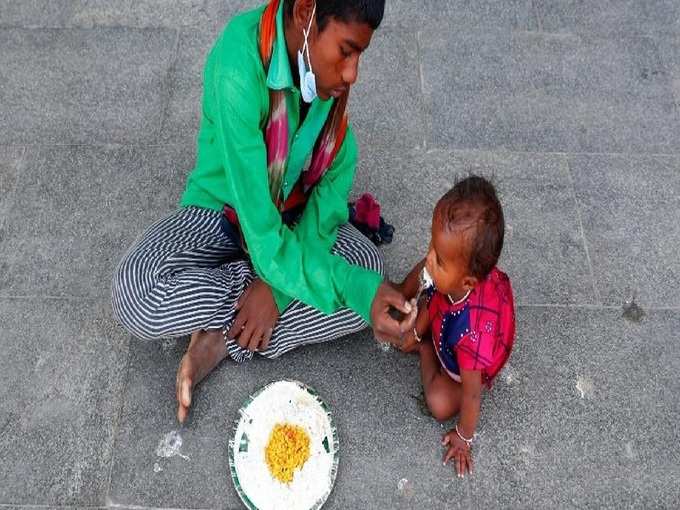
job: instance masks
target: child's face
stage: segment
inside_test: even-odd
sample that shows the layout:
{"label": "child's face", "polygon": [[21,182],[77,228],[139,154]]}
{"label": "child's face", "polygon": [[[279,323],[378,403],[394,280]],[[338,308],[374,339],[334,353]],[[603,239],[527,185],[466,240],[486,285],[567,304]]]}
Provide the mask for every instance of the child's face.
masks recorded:
{"label": "child's face", "polygon": [[449,295],[455,300],[460,299],[477,284],[477,279],[469,274],[468,267],[469,242],[460,230],[450,231],[442,227],[435,218],[432,224],[432,236],[426,260],[426,267],[433,280],[438,291]]}

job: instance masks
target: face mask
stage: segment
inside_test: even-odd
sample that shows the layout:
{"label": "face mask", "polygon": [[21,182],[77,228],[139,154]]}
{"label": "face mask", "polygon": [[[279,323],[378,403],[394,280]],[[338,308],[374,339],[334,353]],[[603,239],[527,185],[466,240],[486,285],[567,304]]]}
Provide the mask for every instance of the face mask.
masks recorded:
{"label": "face mask", "polygon": [[[316,82],[315,76],[312,70],[309,49],[308,38],[311,28],[312,20],[314,19],[315,9],[315,5],[306,31],[303,28],[304,42],[302,50],[299,50],[297,54],[298,66],[300,82],[300,88],[303,100],[307,103],[310,103],[317,97]],[[307,70],[304,59],[303,54],[306,50],[307,61],[309,64],[309,70]]]}

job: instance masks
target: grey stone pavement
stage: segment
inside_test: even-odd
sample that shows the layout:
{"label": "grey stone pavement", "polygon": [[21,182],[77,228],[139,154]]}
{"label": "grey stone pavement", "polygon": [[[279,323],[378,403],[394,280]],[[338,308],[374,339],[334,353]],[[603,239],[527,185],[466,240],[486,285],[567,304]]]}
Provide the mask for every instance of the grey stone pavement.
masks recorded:
{"label": "grey stone pavement", "polygon": [[[187,339],[148,343],[133,338],[113,321],[109,301],[111,272],[126,249],[147,226],[174,209],[195,156],[203,57],[223,25],[235,11],[255,4],[248,0],[0,0],[0,507],[240,508],[228,474],[227,442],[232,420],[247,394],[278,378],[297,378],[317,388],[334,409],[341,442],[340,472],[326,508],[680,508],[680,499],[680,51],[680,3],[676,0],[389,0],[385,20],[364,60],[350,106],[362,153],[354,191],[375,193],[398,231],[393,244],[384,249],[389,275],[399,279],[426,248],[431,207],[457,176],[473,170],[495,178],[506,210],[508,237],[501,265],[513,279],[517,305],[517,347],[494,389],[484,397],[473,476],[460,480],[440,463],[442,426],[419,412],[417,358],[380,350],[368,332],[329,344],[301,349],[275,362],[260,359],[240,368],[226,361],[197,392],[193,414],[184,435],[183,458],[158,458],[155,448],[164,434],[175,428],[174,377]],[[623,317],[623,306],[632,296],[645,313],[640,322]]]}

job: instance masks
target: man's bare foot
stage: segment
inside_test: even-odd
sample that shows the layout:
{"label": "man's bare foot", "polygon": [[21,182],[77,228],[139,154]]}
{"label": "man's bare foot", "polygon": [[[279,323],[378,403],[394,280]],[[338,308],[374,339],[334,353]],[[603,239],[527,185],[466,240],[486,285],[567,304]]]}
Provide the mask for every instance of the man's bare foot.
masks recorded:
{"label": "man's bare foot", "polygon": [[190,343],[185,354],[182,359],[179,366],[176,379],[176,396],[178,403],[177,417],[180,423],[184,422],[188,415],[191,404],[193,389],[227,356],[227,350],[221,330],[201,331],[192,334]]}

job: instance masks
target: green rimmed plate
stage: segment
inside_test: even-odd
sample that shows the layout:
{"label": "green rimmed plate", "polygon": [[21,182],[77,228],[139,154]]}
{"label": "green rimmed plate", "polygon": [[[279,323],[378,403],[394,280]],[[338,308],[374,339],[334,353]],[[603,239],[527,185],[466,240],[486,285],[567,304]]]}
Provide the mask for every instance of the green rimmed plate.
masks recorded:
{"label": "green rimmed plate", "polygon": [[[305,406],[319,406],[313,411],[324,420],[323,430],[310,439],[318,444],[315,450],[317,455],[327,455],[328,459],[322,459],[326,465],[330,464],[326,486],[318,488],[319,497],[304,510],[319,510],[326,501],[334,486],[339,462],[339,444],[336,427],[334,426],[329,406],[323,401],[315,390],[298,381],[288,380],[280,380],[266,385],[248,398],[239,410],[238,417],[234,420],[232,435],[229,441],[229,465],[231,477],[238,495],[248,510],[269,510],[264,507],[258,507],[254,501],[254,496],[247,493],[248,489],[239,477],[244,478],[245,473],[243,471],[255,455],[260,455],[258,446],[253,450],[253,443],[248,434],[254,430],[259,421],[263,423],[279,420],[270,416],[264,417],[253,416],[251,412],[259,407],[253,404],[259,398],[269,398],[280,390],[284,396],[292,391],[299,392]],[[296,412],[292,400],[287,404],[282,396],[279,403],[287,414]],[[280,484],[269,475],[262,483]],[[289,417],[282,417],[279,421],[291,421]],[[297,406],[301,400],[296,400]],[[292,496],[294,492],[287,493]]]}

